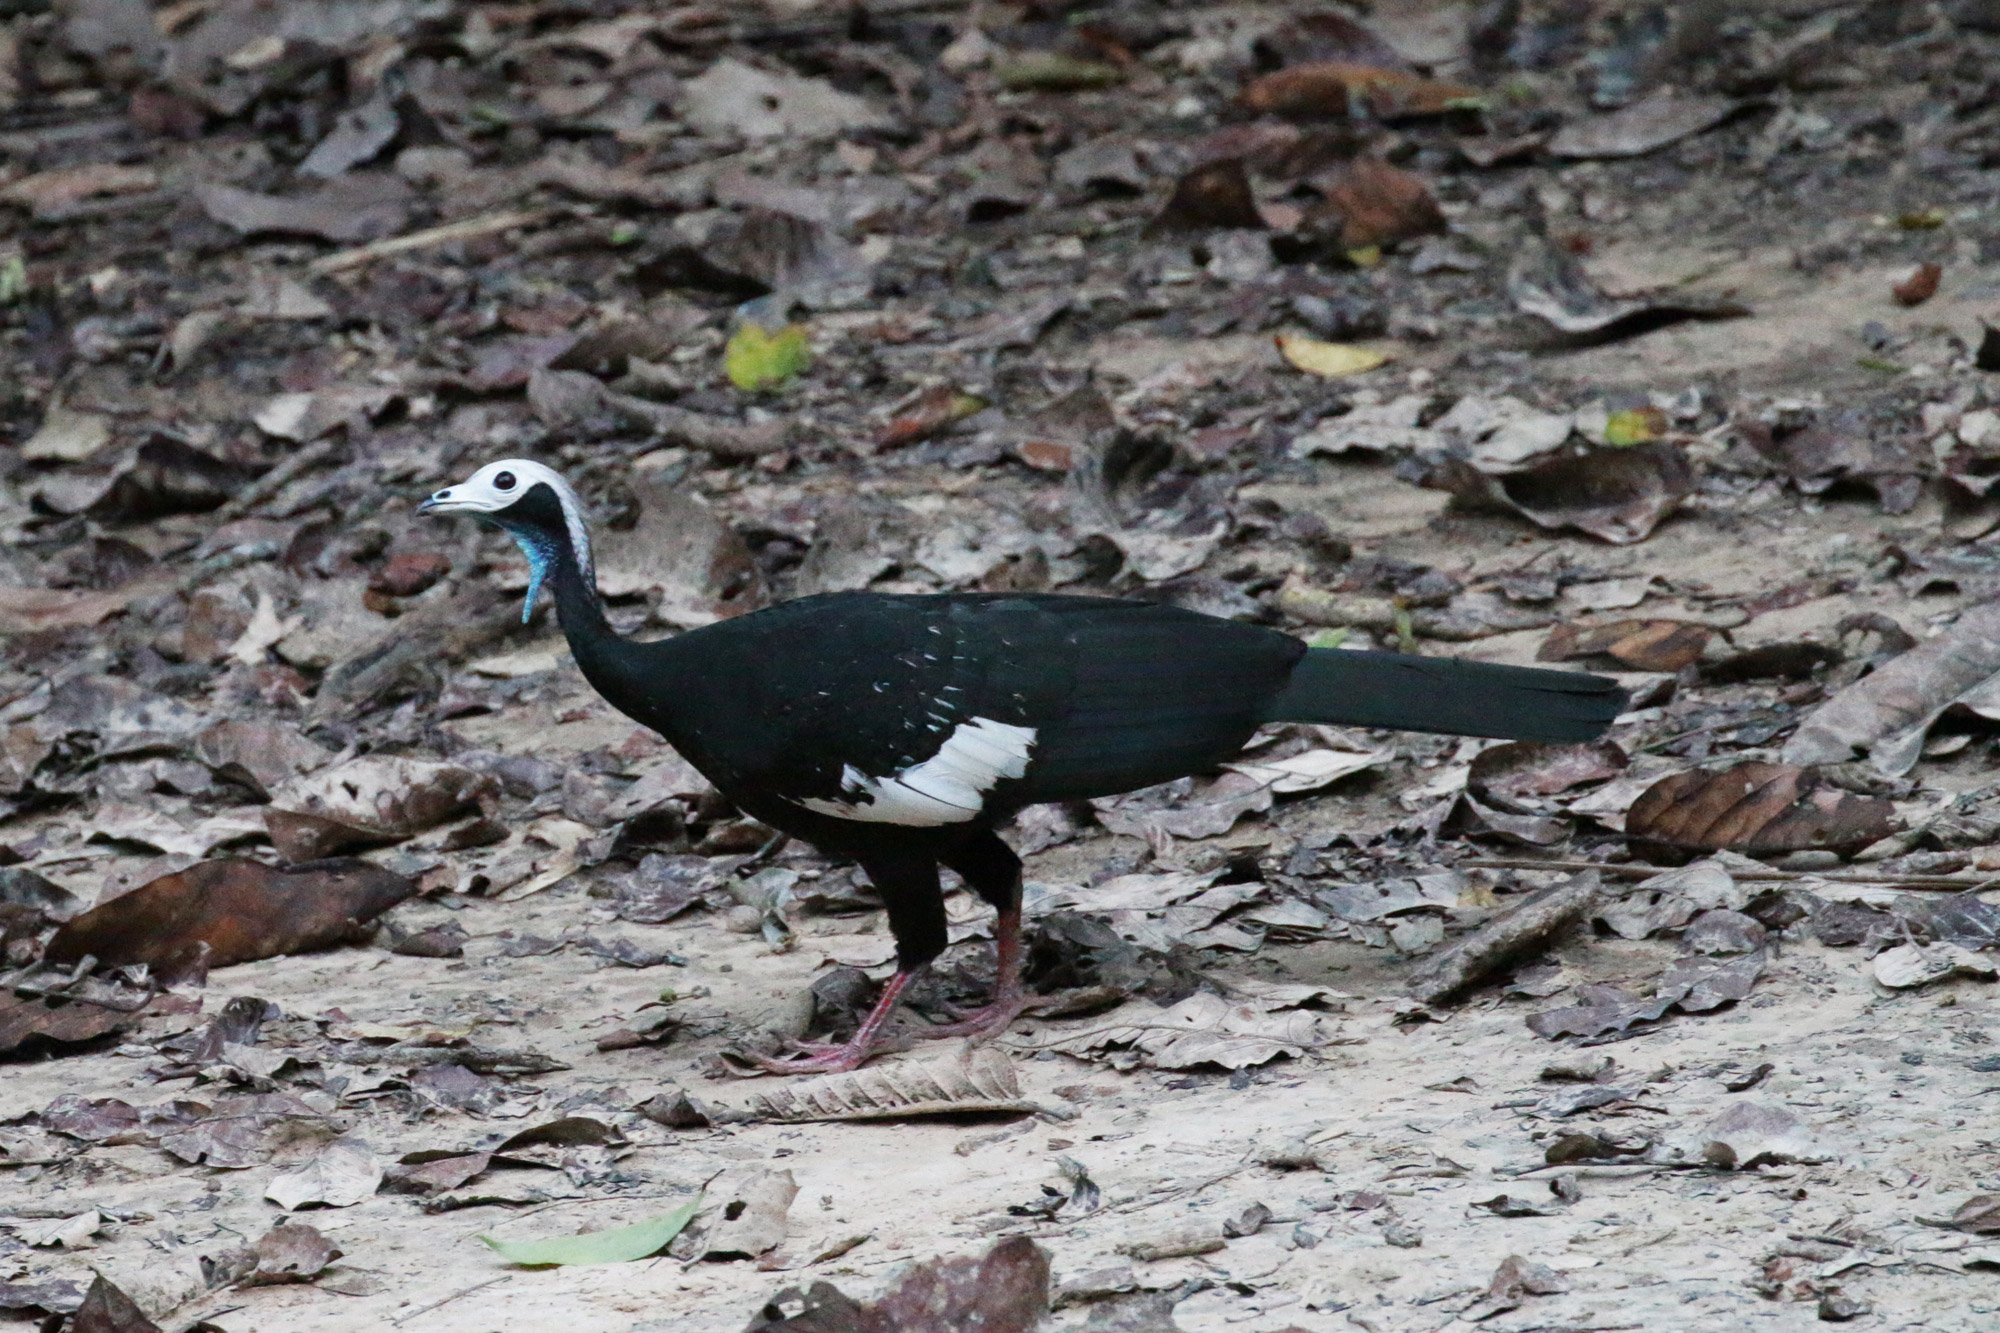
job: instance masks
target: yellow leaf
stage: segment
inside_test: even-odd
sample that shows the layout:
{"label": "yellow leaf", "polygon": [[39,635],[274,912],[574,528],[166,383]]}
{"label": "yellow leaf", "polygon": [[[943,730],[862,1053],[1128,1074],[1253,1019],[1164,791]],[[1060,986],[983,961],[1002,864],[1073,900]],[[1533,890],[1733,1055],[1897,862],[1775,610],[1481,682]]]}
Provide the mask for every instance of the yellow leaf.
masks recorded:
{"label": "yellow leaf", "polygon": [[738,388],[747,392],[779,386],[798,375],[811,363],[811,351],[806,328],[796,323],[772,333],[754,322],[745,322],[731,335],[725,350],[725,369],[730,380]]}
{"label": "yellow leaf", "polygon": [[1353,345],[1328,342],[1300,335],[1277,334],[1274,340],[1280,352],[1292,365],[1306,372],[1326,377],[1339,377],[1375,369],[1390,360],[1389,354],[1374,349]]}
{"label": "yellow leaf", "polygon": [[1356,268],[1367,269],[1377,266],[1382,261],[1382,248],[1378,245],[1368,245],[1348,249],[1345,255]]}
{"label": "yellow leaf", "polygon": [[1649,407],[1615,412],[1608,417],[1604,430],[1605,443],[1614,447],[1627,447],[1659,439],[1664,432],[1666,424],[1664,414],[1657,408]]}

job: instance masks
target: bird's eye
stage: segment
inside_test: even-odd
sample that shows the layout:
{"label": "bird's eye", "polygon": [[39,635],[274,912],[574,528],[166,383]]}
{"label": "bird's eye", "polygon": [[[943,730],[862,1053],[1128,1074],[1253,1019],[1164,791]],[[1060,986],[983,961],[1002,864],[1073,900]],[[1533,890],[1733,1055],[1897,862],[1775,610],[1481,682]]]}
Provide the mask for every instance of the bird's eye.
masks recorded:
{"label": "bird's eye", "polygon": [[437,492],[433,498],[440,501],[448,499],[451,493],[450,489],[446,488]]}
{"label": "bird's eye", "polygon": [[502,491],[511,491],[517,484],[515,476],[510,472],[502,472],[493,479],[493,484],[496,489]]}

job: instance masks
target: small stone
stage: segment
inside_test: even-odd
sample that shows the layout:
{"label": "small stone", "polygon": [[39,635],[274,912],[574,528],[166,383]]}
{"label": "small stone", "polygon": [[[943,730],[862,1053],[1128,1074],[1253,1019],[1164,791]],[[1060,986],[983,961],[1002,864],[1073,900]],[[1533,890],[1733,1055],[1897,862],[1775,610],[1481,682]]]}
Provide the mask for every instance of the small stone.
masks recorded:
{"label": "small stone", "polygon": [[1867,1302],[1846,1294],[1835,1287],[1822,1294],[1818,1308],[1818,1319],[1828,1322],[1844,1322],[1872,1312],[1872,1306]]}

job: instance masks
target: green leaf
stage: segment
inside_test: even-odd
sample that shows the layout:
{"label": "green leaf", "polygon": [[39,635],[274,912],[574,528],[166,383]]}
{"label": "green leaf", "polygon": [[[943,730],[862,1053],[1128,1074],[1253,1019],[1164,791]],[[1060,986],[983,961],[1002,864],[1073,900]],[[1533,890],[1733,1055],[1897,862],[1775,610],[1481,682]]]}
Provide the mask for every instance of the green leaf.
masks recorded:
{"label": "green leaf", "polygon": [[607,1230],[524,1241],[508,1241],[481,1234],[479,1238],[507,1262],[528,1266],[585,1265],[625,1262],[646,1258],[662,1250],[686,1228],[702,1203],[699,1194],[679,1208],[653,1220]]}
{"label": "green leaf", "polygon": [[1336,629],[1322,631],[1308,640],[1309,648],[1339,648],[1351,635],[1351,627],[1341,627]]}
{"label": "green leaf", "polygon": [[725,368],[731,382],[739,389],[750,392],[781,385],[798,375],[811,363],[811,352],[807,331],[803,325],[793,324],[770,333],[755,322],[745,322],[731,336],[725,350]]}

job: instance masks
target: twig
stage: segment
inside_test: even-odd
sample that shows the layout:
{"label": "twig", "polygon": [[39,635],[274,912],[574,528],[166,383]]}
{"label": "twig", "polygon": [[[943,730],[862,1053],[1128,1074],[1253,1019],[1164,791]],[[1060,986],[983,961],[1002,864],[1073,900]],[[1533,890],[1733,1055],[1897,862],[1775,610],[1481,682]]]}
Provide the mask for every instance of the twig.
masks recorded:
{"label": "twig", "polygon": [[519,227],[530,226],[551,216],[559,210],[544,208],[491,213],[377,241],[322,257],[306,266],[311,276],[325,276],[407,252],[479,237]]}
{"label": "twig", "polygon": [[409,1311],[390,1321],[393,1326],[400,1326],[419,1315],[428,1313],[479,1290],[511,1280],[513,1274],[503,1274],[485,1280],[462,1289],[431,1303]]}
{"label": "twig", "polygon": [[[1873,886],[1977,892],[2000,884],[2000,875],[1977,879],[1965,879],[1944,875],[1881,875],[1786,871],[1768,867],[1757,870],[1731,868],[1728,872],[1735,879],[1751,882],[1791,882],[1812,881]],[[1572,872],[1592,869],[1614,878],[1641,879],[1671,872],[1675,868],[1635,863],[1603,863],[1575,860],[1541,860],[1530,858],[1472,858],[1457,864],[1466,867],[1496,869],[1522,869]]]}
{"label": "twig", "polygon": [[1413,967],[1407,981],[1407,992],[1424,1004],[1432,1004],[1475,986],[1503,968],[1544,947],[1546,943],[1582,919],[1595,907],[1599,896],[1599,875],[1586,870],[1567,882],[1536,892],[1510,911],[1486,923],[1461,940]]}
{"label": "twig", "polygon": [[242,516],[273,497],[295,478],[318,466],[345,447],[347,442],[344,433],[335,432],[291,454],[223,505],[217,512],[218,517],[226,521]]}

